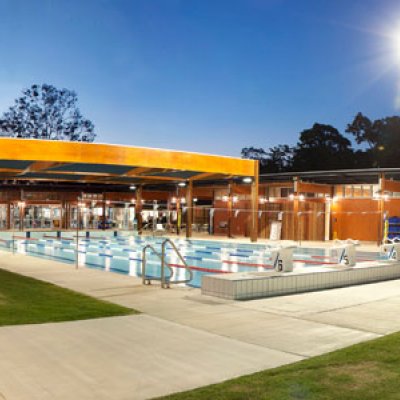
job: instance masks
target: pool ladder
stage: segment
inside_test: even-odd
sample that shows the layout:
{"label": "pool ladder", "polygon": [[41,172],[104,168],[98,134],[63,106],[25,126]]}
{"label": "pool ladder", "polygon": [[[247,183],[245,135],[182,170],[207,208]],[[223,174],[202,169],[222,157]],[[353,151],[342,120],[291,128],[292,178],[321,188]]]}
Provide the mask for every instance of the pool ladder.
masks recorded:
{"label": "pool ladder", "polygon": [[[161,283],[161,288],[169,288],[170,284],[189,283],[193,278],[193,272],[184,259],[182,255],[172,240],[166,239],[162,242],[161,249],[161,253],[155,249],[152,245],[148,244],[142,250],[142,283],[145,285],[150,285],[152,280],[159,280]],[[183,264],[183,267],[189,271],[189,279],[170,281],[174,274],[173,270],[166,260],[166,249],[167,245],[170,245],[177,255]],[[146,275],[146,255],[148,250],[150,250],[160,259],[161,263],[161,277],[151,277]],[[168,268],[170,273],[169,277],[166,277],[166,267]]]}

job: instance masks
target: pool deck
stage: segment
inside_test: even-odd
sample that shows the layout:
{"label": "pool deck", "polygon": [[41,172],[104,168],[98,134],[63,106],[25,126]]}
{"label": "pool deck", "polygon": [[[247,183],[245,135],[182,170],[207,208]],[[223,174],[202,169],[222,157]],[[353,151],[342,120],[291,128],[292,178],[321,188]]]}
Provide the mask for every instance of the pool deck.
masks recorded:
{"label": "pool deck", "polygon": [[162,290],[157,286],[144,287],[138,278],[84,268],[76,269],[71,265],[24,255],[0,252],[1,268],[46,281],[93,296],[142,311],[140,315],[61,323],[0,327],[0,399],[14,400],[33,399],[146,399],[222,381],[234,377],[301,360],[400,330],[398,312],[400,305],[400,280],[396,280],[359,286],[242,302],[220,299],[201,295],[199,289],[181,288]]}

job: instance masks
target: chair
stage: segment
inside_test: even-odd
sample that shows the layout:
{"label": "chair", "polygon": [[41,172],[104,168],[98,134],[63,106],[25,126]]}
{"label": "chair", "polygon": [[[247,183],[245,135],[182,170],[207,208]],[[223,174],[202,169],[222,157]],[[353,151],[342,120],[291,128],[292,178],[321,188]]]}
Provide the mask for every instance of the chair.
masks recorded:
{"label": "chair", "polygon": [[163,224],[159,223],[156,224],[156,228],[153,232],[153,235],[163,235],[167,233],[167,231],[164,227]]}

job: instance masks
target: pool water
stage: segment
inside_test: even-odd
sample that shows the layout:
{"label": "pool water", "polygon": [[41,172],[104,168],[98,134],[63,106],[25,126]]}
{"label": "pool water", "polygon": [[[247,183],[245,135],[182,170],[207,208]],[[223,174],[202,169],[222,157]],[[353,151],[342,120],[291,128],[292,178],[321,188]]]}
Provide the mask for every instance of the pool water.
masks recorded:
{"label": "pool water", "polygon": [[[186,285],[197,287],[201,287],[201,279],[203,275],[253,271],[263,271],[273,269],[270,254],[271,247],[265,244],[251,244],[231,242],[199,240],[172,239],[186,262],[191,268],[193,272],[193,280]],[[78,257],[80,265],[133,276],[141,277],[143,247],[149,244],[153,246],[157,251],[161,252],[161,245],[165,238],[161,237],[135,236],[112,236],[101,238],[80,238],[78,246]],[[1,239],[0,246],[7,250],[69,263],[76,263],[76,239],[72,235],[61,238],[57,238],[54,234],[42,235],[29,239],[20,238],[13,241],[10,237]],[[294,253],[294,263],[303,267],[328,266],[335,263],[329,256],[329,249],[298,247]],[[170,282],[187,279],[190,275],[171,246],[166,247],[166,261],[174,271]],[[146,276],[160,277],[160,258],[149,250],[146,256]],[[381,259],[379,253],[369,253],[357,253],[357,261],[364,261]],[[167,278],[170,271],[167,269]]]}

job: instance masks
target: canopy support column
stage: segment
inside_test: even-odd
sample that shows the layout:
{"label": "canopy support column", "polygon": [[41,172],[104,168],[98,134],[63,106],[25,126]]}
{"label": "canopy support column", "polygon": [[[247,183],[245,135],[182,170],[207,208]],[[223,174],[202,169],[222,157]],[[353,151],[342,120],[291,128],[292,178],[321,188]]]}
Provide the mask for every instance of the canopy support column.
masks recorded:
{"label": "canopy support column", "polygon": [[298,177],[294,177],[294,181],[293,204],[293,209],[292,207],[293,215],[293,233],[292,240],[297,241],[301,241],[300,233],[299,230],[300,226],[299,219],[299,194],[298,187],[299,179]]}
{"label": "canopy support column", "polygon": [[378,225],[377,246],[381,245],[383,242],[384,236],[383,232],[384,230],[385,208],[385,174],[381,173],[379,177],[380,195],[380,197],[378,203],[378,212],[379,218]]}
{"label": "canopy support column", "polygon": [[142,188],[143,187],[139,186],[136,191],[136,195],[135,214],[135,218],[137,222],[137,230],[139,235],[143,234],[142,233],[142,225],[143,227],[142,218],[142,213],[141,215],[142,209]]}
{"label": "canopy support column", "polygon": [[256,242],[258,237],[258,215],[259,193],[259,162],[256,160],[254,168],[254,175],[251,188],[251,225],[250,238],[251,242]]}
{"label": "canopy support column", "polygon": [[10,200],[7,204],[7,229],[10,230],[11,228],[11,207]]}
{"label": "canopy support column", "polygon": [[188,238],[192,237],[193,212],[193,182],[189,181],[186,192],[186,203],[187,207],[186,212],[186,237]]}
{"label": "canopy support column", "polygon": [[227,234],[228,238],[233,238],[232,230],[232,224],[233,220],[232,219],[233,199],[233,184],[234,183],[230,182],[228,188],[228,197],[227,206],[228,220],[228,224],[227,229],[228,227]]}
{"label": "canopy support column", "polygon": [[106,228],[106,194],[107,193],[103,192],[102,213],[102,220],[101,227],[102,225],[102,230],[105,230]]}

